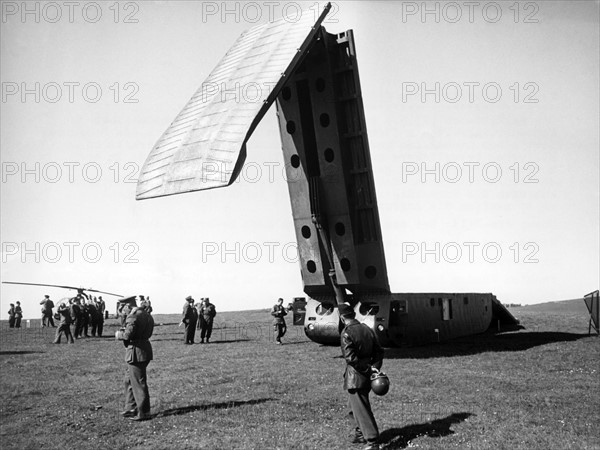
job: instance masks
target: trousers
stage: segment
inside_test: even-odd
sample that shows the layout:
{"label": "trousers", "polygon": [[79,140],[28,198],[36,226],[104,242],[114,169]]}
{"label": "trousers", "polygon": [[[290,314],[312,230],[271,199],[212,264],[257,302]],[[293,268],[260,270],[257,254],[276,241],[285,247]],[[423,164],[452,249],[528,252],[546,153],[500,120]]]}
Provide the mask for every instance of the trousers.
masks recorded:
{"label": "trousers", "polygon": [[54,343],[60,343],[62,335],[64,334],[66,339],[68,343],[74,343],[73,335],[72,335],[69,324],[61,323],[63,324],[60,324],[56,331]]}
{"label": "trousers", "polygon": [[378,427],[371,409],[369,398],[370,387],[365,389],[348,389],[348,395],[349,405],[352,411],[356,425],[361,431],[364,437],[369,443],[378,441],[379,435]]}
{"label": "trousers", "polygon": [[125,411],[130,410],[137,409],[139,415],[148,414],[150,413],[150,398],[147,381],[146,369],[150,361],[142,362],[128,364],[128,372],[125,378]]}

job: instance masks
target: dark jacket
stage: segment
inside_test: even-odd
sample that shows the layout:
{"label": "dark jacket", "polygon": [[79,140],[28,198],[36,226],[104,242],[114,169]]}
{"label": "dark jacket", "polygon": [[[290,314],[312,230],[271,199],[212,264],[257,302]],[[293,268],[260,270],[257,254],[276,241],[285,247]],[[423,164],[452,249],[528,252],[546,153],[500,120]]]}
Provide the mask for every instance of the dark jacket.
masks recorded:
{"label": "dark jacket", "polygon": [[199,313],[202,317],[205,323],[212,323],[214,318],[217,315],[215,306],[211,303],[210,302],[202,305],[199,311]]}
{"label": "dark jacket", "polygon": [[272,307],[271,314],[274,318],[274,324],[285,324],[285,321],[284,316],[288,314],[287,313],[285,309],[282,305],[276,304]]}
{"label": "dark jacket", "polygon": [[359,323],[356,319],[349,319],[341,334],[341,344],[342,354],[347,364],[344,376],[344,389],[361,389],[370,388],[370,383],[371,367],[381,368],[383,360],[384,352],[378,341],[374,331],[364,324]]}
{"label": "dark jacket", "polygon": [[187,302],[184,305],[182,317],[182,322],[186,324],[196,324],[198,319],[198,313],[197,311],[191,303]]}
{"label": "dark jacket", "polygon": [[126,320],[125,328],[117,332],[117,339],[123,340],[126,346],[126,362],[132,364],[152,361],[153,357],[152,346],[149,340],[153,333],[154,321],[151,315],[147,313],[144,309],[135,307],[127,317]]}
{"label": "dark jacket", "polygon": [[71,314],[70,313],[70,309],[67,305],[63,304],[62,303],[57,310],[57,312],[60,316],[60,324],[63,325],[70,325],[72,322]]}
{"label": "dark jacket", "polygon": [[52,300],[46,298],[39,303],[43,306],[41,312],[47,315],[52,315],[52,310],[55,306]]}

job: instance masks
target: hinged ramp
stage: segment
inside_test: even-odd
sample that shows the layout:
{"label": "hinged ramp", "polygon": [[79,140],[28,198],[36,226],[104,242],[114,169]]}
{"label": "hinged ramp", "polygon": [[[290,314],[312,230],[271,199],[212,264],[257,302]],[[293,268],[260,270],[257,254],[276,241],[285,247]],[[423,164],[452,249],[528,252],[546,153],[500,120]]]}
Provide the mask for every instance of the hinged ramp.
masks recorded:
{"label": "hinged ramp", "polygon": [[245,144],[260,121],[275,99],[280,89],[311,46],[330,7],[329,2],[315,23],[313,14],[305,12],[298,20],[286,18],[250,29],[242,34],[155,145],[142,168],[137,186],[136,199],[144,199],[227,186],[235,180],[246,157]]}

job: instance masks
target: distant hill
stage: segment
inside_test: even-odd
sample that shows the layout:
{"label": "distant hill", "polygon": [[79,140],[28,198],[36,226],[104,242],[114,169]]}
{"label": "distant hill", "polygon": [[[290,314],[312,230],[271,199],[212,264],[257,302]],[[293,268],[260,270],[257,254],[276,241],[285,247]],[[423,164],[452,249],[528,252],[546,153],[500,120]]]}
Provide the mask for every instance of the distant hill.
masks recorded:
{"label": "distant hill", "polygon": [[[528,305],[524,305],[519,308],[531,311],[557,313],[582,313],[587,314],[588,312],[584,302],[582,299],[575,299],[573,300],[569,300],[550,302]],[[518,308],[509,308],[509,310],[516,309]]]}

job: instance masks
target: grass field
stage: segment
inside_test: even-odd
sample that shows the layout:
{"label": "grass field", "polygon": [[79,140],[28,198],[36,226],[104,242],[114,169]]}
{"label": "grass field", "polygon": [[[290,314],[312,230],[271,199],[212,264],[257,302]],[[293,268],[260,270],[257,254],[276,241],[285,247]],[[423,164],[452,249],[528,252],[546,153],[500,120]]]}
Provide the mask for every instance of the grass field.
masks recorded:
{"label": "grass field", "polygon": [[[178,315],[154,317],[157,325],[152,340],[156,359],[148,367],[153,420],[136,423],[121,418],[125,369],[123,344],[113,339],[117,321],[107,320],[105,338],[80,339],[73,345],[52,345],[53,330],[39,328],[39,321],[32,321],[32,327],[12,331],[4,321],[0,328],[0,440],[2,449],[194,448],[217,449],[349,449],[362,447],[349,444],[352,429],[341,379],[344,366],[338,347],[323,347],[308,341],[300,327],[289,327],[283,346],[274,345],[270,315],[265,311],[219,313],[213,335],[214,344],[184,346]],[[518,332],[476,336],[442,344],[400,349],[387,349],[384,370],[391,378],[392,388],[386,397],[372,397],[373,409],[380,428],[384,448],[466,449],[600,449],[600,337],[588,336],[587,311],[581,301],[509,309],[527,328]]]}

